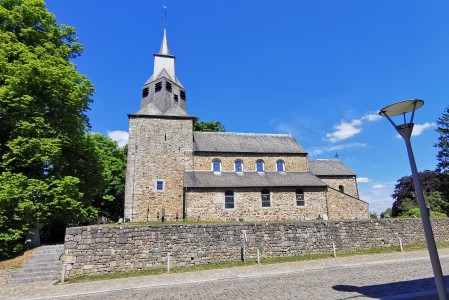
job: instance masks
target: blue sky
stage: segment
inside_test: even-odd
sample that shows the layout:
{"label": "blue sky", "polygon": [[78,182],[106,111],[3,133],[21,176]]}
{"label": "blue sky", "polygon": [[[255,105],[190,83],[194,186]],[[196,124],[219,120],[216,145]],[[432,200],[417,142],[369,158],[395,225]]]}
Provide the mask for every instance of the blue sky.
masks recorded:
{"label": "blue sky", "polygon": [[73,62],[93,83],[96,91],[89,115],[93,131],[103,133],[123,143],[128,128],[127,114],[139,110],[142,85],[153,71],[153,53],[158,52],[162,38],[164,13],[163,5],[167,6],[167,32],[171,53],[176,56],[176,73],[186,89],[188,112],[204,121],[221,121],[229,132],[291,133],[309,153],[309,158],[334,158],[335,154],[358,175],[360,197],[370,203],[370,210],[380,213],[392,205],[391,195],[398,179],[410,173],[405,146],[387,120],[376,117],[378,110],[394,102],[414,98],[424,99],[425,105],[415,114],[415,136],[411,139],[419,171],[435,168],[437,149],[433,146],[437,140],[435,121],[449,104],[449,1],[354,0],[282,1],[182,1],[97,1],[79,0],[74,2],[47,0],[47,8],[56,15],[58,23],[74,26],[84,49],[84,54]]}

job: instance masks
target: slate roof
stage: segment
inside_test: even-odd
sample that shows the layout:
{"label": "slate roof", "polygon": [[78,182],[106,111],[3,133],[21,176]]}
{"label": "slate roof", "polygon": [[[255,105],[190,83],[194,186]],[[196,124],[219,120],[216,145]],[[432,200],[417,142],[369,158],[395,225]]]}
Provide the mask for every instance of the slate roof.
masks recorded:
{"label": "slate roof", "polygon": [[267,154],[271,153],[286,154],[308,154],[291,135],[283,134],[266,134],[244,133],[218,132],[194,132],[194,151],[203,152],[217,152],[240,153],[263,153]]}
{"label": "slate roof", "polygon": [[184,174],[184,186],[188,188],[226,188],[249,187],[326,187],[327,185],[317,177],[308,172],[244,172],[240,173],[234,172],[223,172],[201,171],[195,172],[191,171]]}
{"label": "slate roof", "polygon": [[335,159],[317,159],[308,161],[309,167],[310,172],[317,176],[355,176],[356,174],[341,162]]}

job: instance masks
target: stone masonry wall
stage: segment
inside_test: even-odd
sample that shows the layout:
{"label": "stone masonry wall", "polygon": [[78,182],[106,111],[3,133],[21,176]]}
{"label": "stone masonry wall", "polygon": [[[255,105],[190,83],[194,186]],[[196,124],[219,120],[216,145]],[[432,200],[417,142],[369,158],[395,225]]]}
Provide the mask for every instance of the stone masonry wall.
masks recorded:
{"label": "stone masonry wall", "polygon": [[331,188],[328,188],[328,192],[329,218],[333,220],[369,219],[369,204],[361,200],[340,192]]}
{"label": "stone masonry wall", "polygon": [[[310,253],[332,253],[332,243],[335,243],[337,252],[345,250],[355,250],[398,245],[398,238],[402,239],[403,244],[421,243],[425,241],[421,220],[417,219],[389,219],[388,220],[334,221],[267,223],[253,223],[201,225],[129,226],[95,226],[68,228],[66,232],[64,252],[62,259],[66,267],[66,277],[71,277],[150,268],[164,267],[169,254],[172,266],[186,266],[224,261],[236,261],[241,259],[241,253],[243,237],[242,230],[246,230],[247,235],[246,253],[247,259],[255,259],[258,248],[262,258],[300,255]],[[449,241],[449,219],[432,219],[433,230],[437,241]]]}
{"label": "stone masonry wall", "polygon": [[277,171],[276,166],[276,162],[283,159],[285,171],[308,171],[307,159],[305,155],[290,155],[286,154],[280,155],[275,155],[261,154],[260,156],[256,154],[246,154],[222,153],[218,152],[216,153],[195,153],[194,160],[194,169],[198,171],[212,171],[212,161],[217,158],[221,160],[222,167],[222,171],[234,171],[234,162],[237,160],[242,160],[243,164],[243,171],[254,172],[256,171],[256,160],[263,160],[264,162],[265,171]]}
{"label": "stone masonry wall", "polygon": [[[186,118],[134,117],[130,117],[130,134],[128,150],[127,171],[125,193],[125,219],[132,221],[152,221],[160,219],[164,216],[166,220],[183,219],[183,182],[185,170],[191,170],[193,165],[192,146],[193,135],[192,130],[192,119]],[[163,181],[164,188],[161,192],[156,189],[156,181]]]}
{"label": "stone masonry wall", "polygon": [[[189,190],[186,195],[187,207],[187,220],[235,221],[241,220],[248,221],[265,221],[288,220],[316,220],[324,217],[322,215],[327,215],[326,198],[326,188],[303,188],[304,194],[305,206],[296,206],[296,188],[271,188],[270,193],[271,207],[262,207],[261,200],[261,188],[234,188],[232,189],[205,189]],[[225,191],[232,190],[234,193],[234,209],[225,209]]]}
{"label": "stone masonry wall", "polygon": [[358,193],[357,184],[356,180],[354,176],[349,176],[345,177],[341,176],[337,177],[331,177],[317,176],[330,187],[336,190],[339,190],[339,185],[343,185],[344,189],[344,193],[349,195],[355,198],[359,197]]}

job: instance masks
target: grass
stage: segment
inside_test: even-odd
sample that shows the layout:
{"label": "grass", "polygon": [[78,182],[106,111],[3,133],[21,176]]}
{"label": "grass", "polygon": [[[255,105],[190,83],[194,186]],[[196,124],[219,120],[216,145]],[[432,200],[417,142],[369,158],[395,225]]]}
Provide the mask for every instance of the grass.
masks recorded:
{"label": "grass", "polygon": [[[158,275],[166,273],[166,267],[162,268],[158,268],[138,270],[105,274],[84,276],[66,279],[66,282],[71,283],[76,283],[103,280],[109,280],[123,278],[146,276]],[[258,263],[254,260],[249,260],[246,262],[237,261],[225,262],[219,262],[190,266],[176,267],[170,268],[170,273],[181,273],[217,269],[229,268],[253,265]],[[265,258],[261,259],[261,264],[272,264],[290,262],[294,262],[314,260],[325,259],[333,257],[332,253],[317,253],[315,254],[308,254],[297,256],[290,256],[274,258]],[[337,257],[341,257],[387,253],[400,252],[400,246],[389,246],[391,247],[375,248],[361,250],[337,252]],[[403,246],[403,251],[415,251],[427,249],[426,244],[412,244]],[[438,249],[449,248],[449,241],[447,242],[437,242]]]}
{"label": "grass", "polygon": [[22,266],[34,252],[34,249],[31,249],[17,255],[11,258],[0,261],[0,269],[16,269]]}

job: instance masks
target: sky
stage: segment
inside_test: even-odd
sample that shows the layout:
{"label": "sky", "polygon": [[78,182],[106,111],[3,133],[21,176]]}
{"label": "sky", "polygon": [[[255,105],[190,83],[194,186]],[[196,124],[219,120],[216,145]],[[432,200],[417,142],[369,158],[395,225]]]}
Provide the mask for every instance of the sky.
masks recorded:
{"label": "sky", "polygon": [[[167,8],[167,35],[171,53],[176,56],[176,74],[186,89],[188,113],[206,121],[221,121],[229,132],[266,133],[290,133],[309,153],[309,159],[338,158],[357,174],[360,198],[368,202],[371,211],[380,213],[393,205],[392,193],[397,180],[411,173],[404,142],[386,119],[378,116],[378,111],[387,105],[407,99],[423,99],[426,104],[416,112],[412,143],[418,170],[435,169],[437,153],[435,123],[449,104],[449,2],[441,0],[424,1],[406,0],[352,0],[282,1],[250,0],[207,1],[141,0],[127,1],[80,0],[74,1],[46,0],[47,8],[56,15],[57,22],[75,27],[79,41],[85,47],[82,56],[73,60],[79,72],[87,76],[94,85],[96,91],[88,114],[93,131],[110,137],[122,145],[126,142],[129,127],[127,114],[139,111],[142,86],[153,72],[153,54],[159,52],[164,26],[164,4]],[[401,124],[401,118],[394,120]]]}

